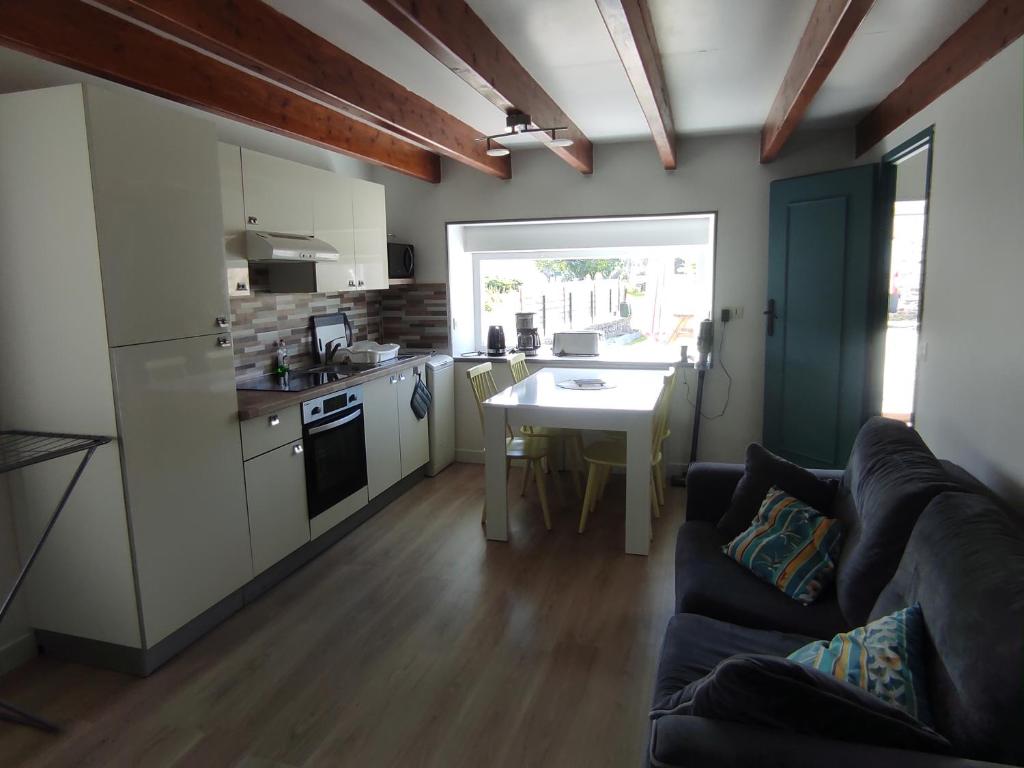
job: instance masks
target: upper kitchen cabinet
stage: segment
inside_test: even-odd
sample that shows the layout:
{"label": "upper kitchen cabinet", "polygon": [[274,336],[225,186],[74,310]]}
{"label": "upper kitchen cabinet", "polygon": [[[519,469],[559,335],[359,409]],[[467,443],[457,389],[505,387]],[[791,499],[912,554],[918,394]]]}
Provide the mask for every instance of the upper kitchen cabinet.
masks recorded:
{"label": "upper kitchen cabinet", "polygon": [[323,262],[316,264],[316,292],[340,292],[357,288],[354,254],[354,226],[353,221],[352,180],[329,172],[310,169],[314,173],[316,181],[313,205],[314,215],[314,233],[317,238],[328,243],[338,251],[339,257],[336,263]]}
{"label": "upper kitchen cabinet", "polygon": [[352,179],[353,220],[354,224],[355,273],[357,288],[363,290],[384,290],[388,288],[387,245],[387,229],[385,203],[385,189],[382,185],[358,179]]}
{"label": "upper kitchen cabinet", "polygon": [[244,198],[243,194],[241,160],[241,149],[237,146],[219,142],[218,150],[223,228],[223,246],[227,278],[228,296],[246,296],[250,294],[248,262],[246,256]]}
{"label": "upper kitchen cabinet", "polygon": [[241,155],[244,197],[245,227],[250,230],[305,235],[314,235],[314,204],[316,185],[315,170],[307,166],[242,148]]}
{"label": "upper kitchen cabinet", "polygon": [[168,339],[213,334],[228,326],[227,290],[222,249],[221,189],[218,173],[217,141],[213,124],[128,93],[86,87],[85,96],[95,213],[109,345],[114,347]]}

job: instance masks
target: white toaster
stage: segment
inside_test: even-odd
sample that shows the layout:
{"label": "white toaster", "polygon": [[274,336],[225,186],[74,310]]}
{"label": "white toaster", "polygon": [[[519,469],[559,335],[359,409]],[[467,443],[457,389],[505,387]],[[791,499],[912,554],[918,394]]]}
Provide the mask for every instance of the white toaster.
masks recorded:
{"label": "white toaster", "polygon": [[595,356],[599,354],[599,345],[601,337],[601,333],[597,331],[577,331],[573,332],[555,332],[553,338],[552,351],[554,355],[575,356]]}

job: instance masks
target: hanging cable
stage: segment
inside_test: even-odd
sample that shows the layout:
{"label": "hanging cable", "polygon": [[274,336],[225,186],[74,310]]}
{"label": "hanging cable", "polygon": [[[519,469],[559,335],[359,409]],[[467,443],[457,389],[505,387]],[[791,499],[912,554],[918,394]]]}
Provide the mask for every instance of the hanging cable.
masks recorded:
{"label": "hanging cable", "polygon": [[[714,415],[708,415],[701,411],[701,418],[705,420],[714,420],[719,418],[724,415],[730,403],[733,380],[724,361],[724,352],[725,330],[728,323],[723,323],[720,336],[718,356],[716,357],[717,362],[727,379],[727,391],[725,401],[720,412]],[[695,408],[697,404],[691,399],[690,390],[690,386],[684,375],[685,396],[688,403]]]}

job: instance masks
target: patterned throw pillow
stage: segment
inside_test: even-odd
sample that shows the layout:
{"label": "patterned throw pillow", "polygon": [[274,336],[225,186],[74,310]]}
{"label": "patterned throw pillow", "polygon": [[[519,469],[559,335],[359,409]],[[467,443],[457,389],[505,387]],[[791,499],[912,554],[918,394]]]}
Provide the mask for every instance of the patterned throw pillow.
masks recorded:
{"label": "patterned throw pillow", "polygon": [[926,683],[921,663],[924,650],[924,622],[920,606],[916,604],[846,633],[837,634],[831,641],[816,641],[793,652],[788,658],[860,687],[890,704],[899,707],[918,720],[931,727],[932,720],[926,694]]}
{"label": "patterned throw pillow", "polygon": [[772,584],[789,596],[804,604],[811,604],[829,586],[833,578],[842,535],[841,525],[836,519],[828,517],[774,486],[769,491],[749,528],[724,547],[723,551],[764,581]]}

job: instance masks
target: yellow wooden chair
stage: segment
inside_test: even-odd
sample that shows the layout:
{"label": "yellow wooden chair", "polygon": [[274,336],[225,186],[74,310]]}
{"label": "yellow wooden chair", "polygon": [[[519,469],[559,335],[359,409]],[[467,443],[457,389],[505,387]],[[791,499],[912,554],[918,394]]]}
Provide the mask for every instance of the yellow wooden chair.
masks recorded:
{"label": "yellow wooden chair", "polygon": [[[583,444],[582,435],[578,429],[524,425],[520,431],[525,435],[540,437],[564,441],[566,458],[570,461],[570,470],[572,474],[577,494],[582,497],[583,489],[581,476],[583,469]],[[515,353],[508,356],[507,360],[513,381],[519,383],[531,375],[526,363],[526,355],[522,353]],[[524,474],[523,490],[525,489],[527,478]]]}
{"label": "yellow wooden chair", "polygon": [[[583,454],[588,466],[587,483],[580,518],[578,532],[583,534],[590,513],[602,496],[613,468],[626,466],[626,441],[624,437],[610,437],[587,446]],[[672,373],[667,375],[655,409],[652,428],[651,467],[651,510],[654,517],[660,517],[660,506],[664,502],[658,486],[663,474],[658,468],[663,464],[663,445],[668,433],[668,424],[672,394],[675,382],[676,372],[674,368]]]}
{"label": "yellow wooden chair", "polygon": [[[549,447],[548,440],[544,437],[532,435],[514,435],[507,426],[508,434],[506,438],[506,472],[511,467],[512,461],[525,461],[523,485],[524,493],[531,468],[535,478],[545,525],[549,531],[552,527],[545,474],[541,462],[547,457]],[[470,368],[466,373],[476,401],[482,429],[484,428],[483,402],[498,392],[492,373],[492,364],[488,362]],[[482,514],[482,523],[486,518],[486,504]]]}

